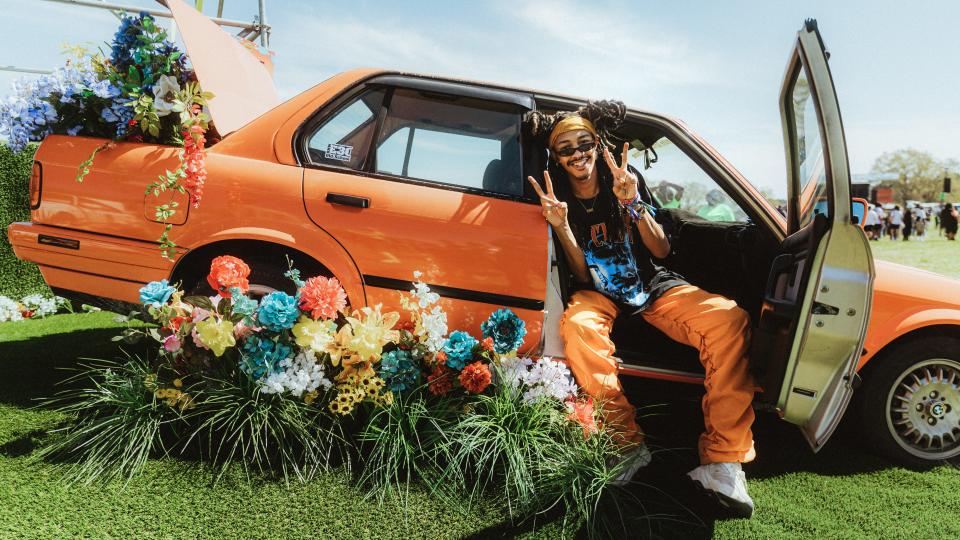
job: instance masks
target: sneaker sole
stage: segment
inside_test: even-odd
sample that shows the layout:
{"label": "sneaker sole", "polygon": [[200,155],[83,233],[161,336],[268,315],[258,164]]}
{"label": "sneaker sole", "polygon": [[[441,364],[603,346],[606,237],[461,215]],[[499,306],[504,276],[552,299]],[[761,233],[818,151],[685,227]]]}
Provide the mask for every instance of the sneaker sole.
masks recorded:
{"label": "sneaker sole", "polygon": [[739,501],[723,494],[706,488],[700,481],[691,478],[690,480],[701,494],[712,500],[721,507],[727,510],[736,517],[750,519],[754,511],[754,507],[745,502]]}

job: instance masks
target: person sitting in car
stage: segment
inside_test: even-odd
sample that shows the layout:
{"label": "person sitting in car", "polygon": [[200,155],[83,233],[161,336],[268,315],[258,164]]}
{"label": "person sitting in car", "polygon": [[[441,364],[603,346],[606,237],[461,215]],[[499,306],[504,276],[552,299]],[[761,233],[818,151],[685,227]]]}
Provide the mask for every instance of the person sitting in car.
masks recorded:
{"label": "person sitting in car", "polygon": [[752,433],[754,382],[748,370],[749,316],[734,301],[703,290],[655,263],[670,253],[670,243],[656,220],[651,194],[639,172],[628,164],[629,143],[624,144],[619,164],[609,151],[611,134],[624,120],[626,108],[620,101],[593,102],[581,109],[549,116],[537,111],[528,114],[525,124],[531,135],[549,149],[550,160],[542,180],[527,178],[540,198],[542,212],[559,241],[575,286],[560,325],[566,359],[579,385],[602,404],[606,423],[615,429],[624,449],[625,469],[619,481],[625,483],[651,459],[635,417],[635,408],[624,394],[610,331],[617,316],[640,317],[674,340],[697,348],[705,373],[703,406],[705,429],[699,440],[700,465],[688,473],[689,477],[741,516],[750,516],[754,508],[740,464],[755,458]]}

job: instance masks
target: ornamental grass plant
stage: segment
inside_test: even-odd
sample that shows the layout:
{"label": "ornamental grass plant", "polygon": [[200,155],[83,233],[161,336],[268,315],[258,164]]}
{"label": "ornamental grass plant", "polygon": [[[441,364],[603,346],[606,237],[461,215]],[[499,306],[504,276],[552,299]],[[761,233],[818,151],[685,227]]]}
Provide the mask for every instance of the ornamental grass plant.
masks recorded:
{"label": "ornamental grass plant", "polygon": [[163,428],[176,432],[186,427],[178,410],[160,404],[151,387],[150,378],[152,374],[150,363],[142,357],[134,355],[119,361],[88,359],[77,368],[78,372],[63,382],[70,387],[58,393],[55,397],[44,402],[45,406],[54,408],[71,419],[66,425],[52,432],[53,439],[38,452],[37,457],[62,464],[66,477],[69,481],[87,484],[97,481],[128,480],[140,472],[149,458],[167,454],[171,449],[164,444]]}

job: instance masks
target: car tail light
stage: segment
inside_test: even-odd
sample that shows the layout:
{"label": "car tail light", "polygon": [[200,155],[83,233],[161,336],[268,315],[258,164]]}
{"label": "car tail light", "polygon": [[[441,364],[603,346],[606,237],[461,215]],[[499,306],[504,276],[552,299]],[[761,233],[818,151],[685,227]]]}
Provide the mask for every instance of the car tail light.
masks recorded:
{"label": "car tail light", "polygon": [[42,190],[42,164],[38,161],[34,161],[29,186],[29,202],[31,210],[36,210],[40,206]]}

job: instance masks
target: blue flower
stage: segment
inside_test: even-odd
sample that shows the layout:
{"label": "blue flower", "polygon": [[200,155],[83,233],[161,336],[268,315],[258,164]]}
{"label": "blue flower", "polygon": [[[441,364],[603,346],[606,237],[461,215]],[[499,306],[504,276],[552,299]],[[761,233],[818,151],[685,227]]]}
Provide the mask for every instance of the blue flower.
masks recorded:
{"label": "blue flower", "polygon": [[139,290],[139,296],[141,304],[158,307],[166,303],[175,291],[175,288],[169,285],[167,279],[150,282]]}
{"label": "blue flower", "polygon": [[466,332],[462,331],[455,331],[451,333],[443,347],[443,350],[447,356],[446,366],[459,371],[463,369],[468,361],[472,360],[473,356],[473,348],[479,343],[476,339]]}
{"label": "blue flower", "polygon": [[256,335],[252,335],[244,342],[239,363],[239,369],[245,373],[253,380],[258,380],[272,373],[278,373],[284,369],[281,365],[282,361],[292,356],[292,347],[282,342],[275,341],[269,338]]}
{"label": "blue flower", "polygon": [[232,311],[237,314],[241,314],[248,318],[251,320],[259,305],[258,301],[245,296],[239,287],[233,287],[228,290],[230,290],[233,306]]}
{"label": "blue flower", "polygon": [[120,89],[113,85],[110,81],[105,79],[98,81],[91,86],[91,91],[98,97],[106,99],[110,99],[119,96],[121,92]]}
{"label": "blue flower", "polygon": [[257,314],[257,319],[260,324],[271,331],[278,332],[282,330],[291,328],[296,322],[300,314],[297,306],[297,302],[296,298],[282,291],[274,291],[262,299]]}
{"label": "blue flower", "polygon": [[526,333],[524,321],[508,309],[504,308],[496,311],[481,325],[481,330],[484,337],[489,337],[493,339],[494,349],[498,354],[506,354],[519,348]]}
{"label": "blue flower", "polygon": [[405,350],[397,349],[381,355],[379,375],[387,384],[391,391],[399,393],[412,388],[416,383],[420,371],[413,362],[410,352]]}

